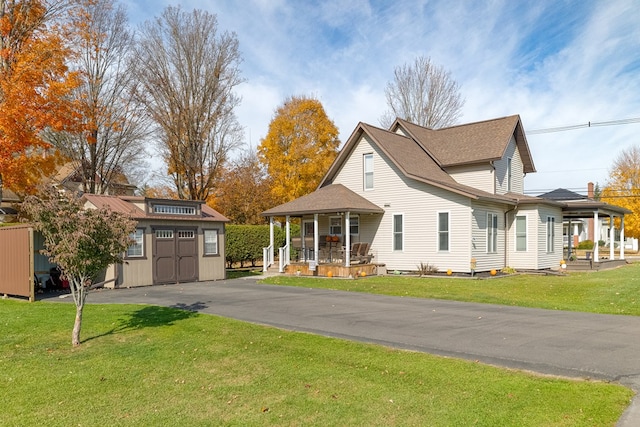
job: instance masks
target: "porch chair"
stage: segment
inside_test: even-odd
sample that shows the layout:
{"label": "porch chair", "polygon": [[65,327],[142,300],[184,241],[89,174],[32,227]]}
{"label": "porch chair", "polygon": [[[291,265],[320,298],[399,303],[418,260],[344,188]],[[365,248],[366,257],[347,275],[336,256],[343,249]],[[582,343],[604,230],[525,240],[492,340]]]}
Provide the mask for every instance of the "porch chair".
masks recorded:
{"label": "porch chair", "polygon": [[358,261],[359,263],[358,255],[360,248],[361,244],[362,243],[358,242],[352,244],[350,254],[350,262],[354,262]]}
{"label": "porch chair", "polygon": [[360,262],[369,263],[373,257],[369,252],[369,248],[370,244],[367,242],[362,242],[360,246],[358,253],[358,257],[360,260]]}

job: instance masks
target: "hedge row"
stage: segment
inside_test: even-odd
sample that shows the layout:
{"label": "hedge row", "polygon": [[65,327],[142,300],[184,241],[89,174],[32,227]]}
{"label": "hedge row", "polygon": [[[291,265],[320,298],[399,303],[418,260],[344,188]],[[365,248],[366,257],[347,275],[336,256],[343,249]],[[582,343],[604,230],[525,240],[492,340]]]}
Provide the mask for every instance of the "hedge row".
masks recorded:
{"label": "hedge row", "polygon": [[[244,267],[246,262],[255,268],[257,260],[262,260],[263,256],[263,248],[268,247],[270,240],[269,225],[227,225],[225,229],[225,253],[228,268],[232,268],[233,264],[240,263],[240,267]],[[286,238],[286,234],[285,230],[279,227],[274,227],[274,242],[275,252],[280,247],[284,246]],[[291,236],[299,235],[299,225],[291,224]]]}

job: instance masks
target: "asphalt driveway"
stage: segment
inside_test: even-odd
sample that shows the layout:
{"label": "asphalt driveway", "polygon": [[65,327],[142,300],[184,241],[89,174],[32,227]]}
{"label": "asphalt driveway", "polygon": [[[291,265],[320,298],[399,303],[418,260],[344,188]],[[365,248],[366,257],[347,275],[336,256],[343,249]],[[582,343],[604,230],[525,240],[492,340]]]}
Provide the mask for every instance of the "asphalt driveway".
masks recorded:
{"label": "asphalt driveway", "polygon": [[[547,374],[615,381],[640,391],[640,317],[591,314],[412,298],[393,297],[336,291],[256,284],[256,277],[212,282],[94,291],[88,298],[88,303],[139,303],[175,307],[288,329],[367,342],[478,361],[505,367],[529,370]],[[623,426],[640,426],[640,403],[637,398],[617,425]],[[54,298],[63,301],[71,298]]]}

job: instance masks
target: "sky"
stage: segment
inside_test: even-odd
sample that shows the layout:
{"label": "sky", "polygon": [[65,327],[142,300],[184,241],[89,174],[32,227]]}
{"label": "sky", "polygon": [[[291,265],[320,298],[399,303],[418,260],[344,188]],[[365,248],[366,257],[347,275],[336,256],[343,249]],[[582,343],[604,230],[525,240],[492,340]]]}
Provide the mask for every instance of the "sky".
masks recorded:
{"label": "sky", "polygon": [[[345,143],[359,122],[380,126],[379,119],[387,108],[384,91],[397,67],[424,56],[446,69],[457,82],[465,102],[459,123],[469,123],[517,114],[521,117],[536,170],[525,178],[525,193],[536,194],[561,187],[586,194],[587,182],[606,184],[613,163],[622,150],[640,144],[640,0],[536,0],[457,1],[453,0],[334,0],[318,1],[284,0],[120,0],[127,8],[133,27],[159,16],[165,6],[180,6],[185,12],[197,8],[216,14],[220,31],[236,32],[243,60],[241,71],[246,81],[236,89],[243,101],[237,111],[238,120],[244,128],[247,145],[255,148],[265,136],[276,109],[290,96],[307,95],[319,99],[339,130],[341,143]],[[541,133],[537,130],[586,125],[572,130]],[[626,124],[600,125],[630,119]]]}

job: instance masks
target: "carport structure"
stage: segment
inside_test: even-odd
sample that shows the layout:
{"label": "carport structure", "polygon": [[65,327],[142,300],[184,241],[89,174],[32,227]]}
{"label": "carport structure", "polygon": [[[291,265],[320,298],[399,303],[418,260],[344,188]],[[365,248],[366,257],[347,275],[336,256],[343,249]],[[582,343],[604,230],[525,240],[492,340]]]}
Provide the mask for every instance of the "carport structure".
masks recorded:
{"label": "carport structure", "polygon": [[[582,200],[573,200],[565,201],[566,206],[563,210],[563,220],[568,221],[570,233],[572,228],[572,220],[581,219],[593,219],[594,229],[594,243],[593,262],[599,262],[600,258],[598,240],[600,233],[600,220],[604,217],[609,217],[611,225],[609,229],[609,260],[615,260],[615,218],[620,219],[619,248],[619,260],[625,260],[624,249],[624,215],[633,213],[628,209],[587,198]],[[572,250],[572,239],[568,238],[568,253],[570,254]]]}

